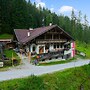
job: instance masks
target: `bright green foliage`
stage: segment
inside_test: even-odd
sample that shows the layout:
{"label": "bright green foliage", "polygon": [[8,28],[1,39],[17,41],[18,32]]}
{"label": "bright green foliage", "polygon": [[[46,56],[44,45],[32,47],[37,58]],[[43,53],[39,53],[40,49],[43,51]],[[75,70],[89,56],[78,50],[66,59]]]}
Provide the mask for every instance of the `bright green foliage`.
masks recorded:
{"label": "bright green foliage", "polygon": [[[6,57],[10,59],[9,62],[6,62],[6,66],[9,66],[10,64],[7,63],[11,63],[11,65],[14,64],[15,64],[15,59],[17,61],[16,65],[20,64],[21,59],[20,58],[16,53],[14,50],[10,49],[11,50],[8,49],[4,50],[4,55],[5,53]],[[13,58],[13,62],[12,60]]]}
{"label": "bright green foliage", "polygon": [[0,37],[0,39],[12,39],[13,37],[13,35],[9,34],[1,34]]}
{"label": "bright green foliage", "polygon": [[8,81],[0,82],[0,89],[3,90],[82,90],[80,89],[81,85],[84,89],[85,90],[89,90],[90,88],[90,65],[86,65],[84,66],[71,69],[69,69],[62,71],[58,72],[60,71],[51,74],[47,74],[40,76],[36,76],[32,75],[32,76],[26,78],[16,79]]}
{"label": "bright green foliage", "polygon": [[[3,61],[4,62],[4,69],[2,69],[0,68],[0,71],[2,71],[7,69],[7,67],[11,66],[11,65],[19,65],[21,61],[20,57],[16,54],[16,52],[13,50],[12,49],[6,49],[4,50],[4,53],[6,56],[7,59],[9,59],[9,60],[5,60]],[[1,55],[0,55],[1,56]],[[2,61],[2,60],[1,61]]]}
{"label": "bright green foliage", "polygon": [[4,53],[8,58],[12,58],[12,54],[14,57],[18,57],[18,56],[14,50],[10,50],[6,49],[5,51],[4,49]]}
{"label": "bright green foliage", "polygon": [[[1,22],[0,27],[0,34],[5,33],[7,33],[12,34],[14,29],[24,29],[35,28],[44,26],[48,26],[50,24],[48,23],[56,24],[62,28],[66,31],[76,40],[83,41],[87,43],[89,43],[90,41],[90,37],[89,39],[90,33],[90,28],[88,24],[87,16],[85,15],[82,19],[82,15],[81,10],[78,15],[79,16],[76,16],[74,10],[73,10],[71,15],[71,19],[67,16],[62,15],[58,15],[54,13],[53,13],[49,10],[46,8],[40,8],[42,7],[36,8],[36,4],[34,3],[33,5],[30,1],[26,0],[2,0],[0,4],[1,10],[1,12],[0,16],[1,16],[0,24]],[[84,24],[81,23],[81,21],[84,21]]]}
{"label": "bright green foliage", "polygon": [[[17,79],[13,81],[12,79],[11,82],[6,81],[8,82],[6,83],[7,82],[3,82],[2,86],[0,83],[0,89],[9,90],[43,90],[44,86],[44,85],[43,81],[41,77],[37,77],[33,75],[32,76],[24,79],[18,79],[17,81]],[[8,83],[8,84],[7,85],[7,83]]]}
{"label": "bright green foliage", "polygon": [[90,58],[90,44],[86,44],[85,42],[76,41],[76,49],[82,52],[86,53],[86,58]]}

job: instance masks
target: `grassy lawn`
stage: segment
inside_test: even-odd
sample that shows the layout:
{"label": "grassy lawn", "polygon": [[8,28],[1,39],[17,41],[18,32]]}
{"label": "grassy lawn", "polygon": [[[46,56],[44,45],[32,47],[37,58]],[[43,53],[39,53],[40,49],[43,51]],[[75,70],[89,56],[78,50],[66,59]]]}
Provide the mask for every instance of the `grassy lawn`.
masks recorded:
{"label": "grassy lawn", "polygon": [[75,58],[71,58],[73,59],[65,60],[55,61],[51,62],[47,62],[39,63],[39,66],[46,66],[51,65],[62,64],[74,61],[77,59]]}
{"label": "grassy lawn", "polygon": [[[4,49],[4,54],[5,54],[8,59],[9,57],[9,60],[4,60],[4,67],[2,68],[0,68],[0,71],[5,71],[9,69],[9,67],[11,67],[13,65],[19,65],[21,60],[20,59],[20,58],[16,53],[14,50],[10,49],[11,50],[7,49],[5,51]],[[12,63],[12,57],[14,59]]]}
{"label": "grassy lawn", "polygon": [[90,58],[90,44],[87,44],[83,42],[76,41],[76,49],[82,52],[86,53],[86,58]]}
{"label": "grassy lawn", "polygon": [[18,58],[18,56],[14,50],[10,49],[11,50],[6,49],[5,51],[4,49],[4,53],[8,58],[12,58],[13,55],[15,57]]}
{"label": "grassy lawn", "polygon": [[14,35],[6,34],[1,34],[0,37],[0,39],[11,39],[13,36]]}
{"label": "grassy lawn", "polygon": [[0,67],[0,72],[9,70],[10,66],[6,66],[4,67]]}
{"label": "grassy lawn", "polygon": [[8,50],[7,48],[5,51],[4,49],[4,53],[6,56],[7,57],[12,60],[12,58],[18,60],[20,63],[20,58],[13,49]]}
{"label": "grassy lawn", "polygon": [[84,66],[75,68],[67,69],[63,71],[59,71],[51,74],[47,74],[40,76],[35,76],[33,75],[29,77],[25,78],[16,79],[2,82],[0,82],[0,90],[82,90],[80,89],[81,85],[84,89],[85,90],[90,90],[90,65],[86,65]]}

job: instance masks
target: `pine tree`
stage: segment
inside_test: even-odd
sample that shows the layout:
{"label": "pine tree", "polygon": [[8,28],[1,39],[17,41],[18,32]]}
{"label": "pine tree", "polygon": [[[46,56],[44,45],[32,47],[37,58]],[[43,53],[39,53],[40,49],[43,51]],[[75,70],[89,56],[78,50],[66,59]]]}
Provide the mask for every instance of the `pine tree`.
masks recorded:
{"label": "pine tree", "polygon": [[71,17],[71,24],[72,34],[75,39],[76,39],[76,18],[74,10],[72,10]]}

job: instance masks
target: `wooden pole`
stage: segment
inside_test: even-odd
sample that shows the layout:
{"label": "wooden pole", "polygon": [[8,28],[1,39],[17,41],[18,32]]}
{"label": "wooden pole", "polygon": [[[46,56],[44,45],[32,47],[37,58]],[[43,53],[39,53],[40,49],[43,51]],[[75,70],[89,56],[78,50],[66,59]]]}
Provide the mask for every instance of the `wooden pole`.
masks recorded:
{"label": "wooden pole", "polygon": [[12,54],[12,67],[13,65],[13,52]]}
{"label": "wooden pole", "polygon": [[30,64],[31,56],[31,52],[28,52],[28,60]]}
{"label": "wooden pole", "polygon": [[22,62],[22,50],[20,48],[20,60],[21,58],[20,65]]}

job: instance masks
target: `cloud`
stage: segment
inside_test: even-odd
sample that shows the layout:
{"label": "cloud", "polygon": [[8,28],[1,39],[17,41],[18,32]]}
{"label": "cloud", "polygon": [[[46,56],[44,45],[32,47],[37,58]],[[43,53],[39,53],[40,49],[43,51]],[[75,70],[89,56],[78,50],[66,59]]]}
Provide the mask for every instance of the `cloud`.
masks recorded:
{"label": "cloud", "polygon": [[38,9],[40,5],[42,9],[44,6],[46,9],[46,4],[43,2],[39,2],[39,4],[38,2],[36,6]]}
{"label": "cloud", "polygon": [[54,12],[54,8],[50,8],[50,11],[53,12]]}
{"label": "cloud", "polygon": [[77,11],[74,7],[70,6],[62,6],[58,11],[61,13],[67,12],[71,12],[73,10],[76,12]]}
{"label": "cloud", "polygon": [[40,0],[35,0],[36,3],[40,3],[42,1]]}
{"label": "cloud", "polygon": [[40,5],[42,9],[44,6],[46,9],[46,4],[40,0],[35,0],[36,4],[36,6],[38,9]]}

